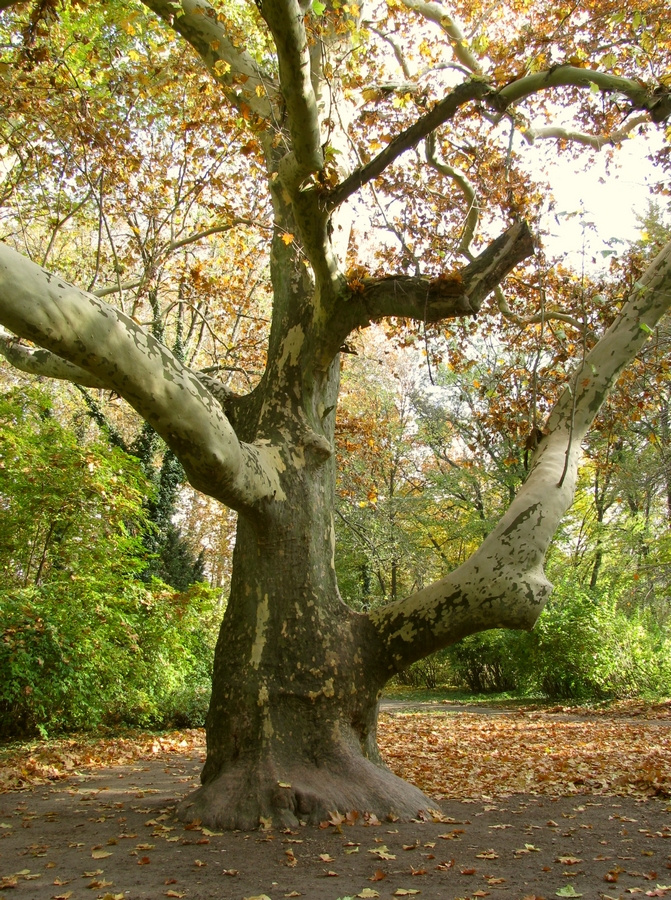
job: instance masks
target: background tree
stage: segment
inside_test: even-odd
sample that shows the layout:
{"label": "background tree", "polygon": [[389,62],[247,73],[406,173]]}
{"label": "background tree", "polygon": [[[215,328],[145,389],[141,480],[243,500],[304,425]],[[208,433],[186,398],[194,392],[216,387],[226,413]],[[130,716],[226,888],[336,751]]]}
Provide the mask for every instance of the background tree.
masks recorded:
{"label": "background tree", "polygon": [[[132,305],[123,310],[75,287],[5,244],[0,247],[0,322],[15,335],[43,349],[12,346],[15,365],[118,393],[156,430],[179,459],[192,485],[239,512],[230,597],[217,646],[203,786],[181,805],[181,815],[218,826],[248,828],[263,818],[287,825],[319,820],[335,808],[413,816],[430,801],[382,767],[374,736],[379,693],[390,675],[467,634],[493,626],[531,628],[552,589],[542,567],[549,542],[573,496],[581,442],[620,371],[635,356],[671,303],[671,245],[658,254],[631,288],[599,342],[586,335],[572,353],[575,368],[545,423],[526,480],[503,516],[467,561],[415,593],[363,614],[348,609],[339,597],[334,566],[334,426],[342,348],[352,332],[385,319],[410,319],[420,331],[446,319],[478,316],[488,295],[534,250],[530,228],[542,190],[533,186],[519,156],[525,146],[550,138],[592,148],[615,143],[639,128],[662,126],[671,109],[667,83],[669,23],[662,4],[649,0],[635,14],[609,8],[507,3],[493,11],[472,4],[461,26],[446,6],[410,0],[372,7],[364,20],[356,4],[264,0],[257,7],[192,0],[97,5],[100,16],[117,16],[118,28],[101,27],[124,63],[149,48],[152,62],[120,84],[111,57],[83,58],[82,74],[95,78],[96,108],[117,90],[129,107],[164,97],[163,88],[142,94],[143,77],[153,81],[160,58],[174,54],[170,28],[196,51],[197,79],[207,70],[218,95],[207,121],[237,160],[224,186],[248,222],[272,209],[272,231],[267,220],[246,227],[266,233],[272,309],[264,371],[244,395],[179,357],[140,323]],[[72,46],[47,23],[57,6],[4,4],[16,37],[9,43],[4,70],[16,95],[40,82],[40,63],[54,51],[64,73],[70,68]],[[532,286],[514,301],[499,293],[498,308],[527,324],[570,313],[536,308]],[[141,159],[154,134],[152,116],[134,136],[138,153],[131,185],[143,194]],[[154,234],[151,203],[129,221],[130,233]],[[65,90],[82,110],[89,87]],[[170,132],[167,119],[156,122],[161,137]],[[377,226],[382,224],[396,239],[383,241]],[[373,204],[369,218],[357,199]]]}

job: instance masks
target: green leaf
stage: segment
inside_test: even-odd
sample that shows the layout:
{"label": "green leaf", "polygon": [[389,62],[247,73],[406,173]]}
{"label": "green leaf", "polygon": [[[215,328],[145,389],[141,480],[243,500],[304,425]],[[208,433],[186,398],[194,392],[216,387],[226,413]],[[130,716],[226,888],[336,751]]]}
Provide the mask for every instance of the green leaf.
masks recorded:
{"label": "green leaf", "polygon": [[577,898],[584,896],[580,893],[576,892],[572,885],[568,885],[556,891],[556,896],[566,898]]}
{"label": "green leaf", "polygon": [[324,3],[320,2],[320,0],[313,0],[312,5],[312,10],[316,16],[322,16],[327,8]]}
{"label": "green leaf", "polygon": [[649,335],[652,335],[654,332],[652,328],[645,323],[641,322],[639,325],[640,330]]}

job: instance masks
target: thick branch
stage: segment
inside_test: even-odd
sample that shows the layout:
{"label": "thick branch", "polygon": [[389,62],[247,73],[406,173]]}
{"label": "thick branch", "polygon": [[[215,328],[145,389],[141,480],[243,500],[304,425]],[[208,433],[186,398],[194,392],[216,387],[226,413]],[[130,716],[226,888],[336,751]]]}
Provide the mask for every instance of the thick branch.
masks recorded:
{"label": "thick branch", "polygon": [[235,44],[229,37],[224,26],[218,18],[217,10],[206,0],[180,0],[181,9],[176,7],[172,0],[143,0],[144,4],[186,39],[198,54],[214,77],[237,108],[241,108],[244,104],[263,118],[270,118],[278,95],[278,89],[273,79],[264,73],[252,56]]}
{"label": "thick branch", "polygon": [[585,333],[592,334],[591,330],[587,328],[585,323],[582,323],[569,314],[557,310],[545,309],[540,312],[528,317],[522,317],[513,312],[508,305],[502,290],[497,287],[496,292],[497,307],[503,316],[521,327],[526,327],[533,324],[539,324],[547,321],[554,320],[564,322],[581,333]]}
{"label": "thick branch", "polygon": [[416,319],[429,323],[460,316],[477,314],[485,298],[506,276],[519,263],[534,253],[533,239],[526,222],[521,221],[514,224],[469,264],[453,273],[433,279],[426,277],[396,276],[363,280],[362,300],[368,322],[392,316]]}
{"label": "thick branch", "polygon": [[390,673],[477,630],[499,626],[531,628],[552,589],[543,572],[544,558],[553,535],[573,499],[582,440],[621,370],[633,359],[661,317],[671,308],[671,242],[653,261],[612,326],[584,360],[552,412],[545,427],[549,434],[541,440],[528,478],[502,519],[476,552],[467,562],[438,582],[408,598],[372,612],[368,617],[378,636],[382,656]]}
{"label": "thick branch", "polygon": [[671,113],[671,93],[668,88],[660,87],[653,90],[637,81],[591,69],[584,69],[569,65],[555,66],[548,70],[519,78],[507,85],[496,93],[498,108],[504,108],[543,90],[559,87],[571,87],[590,88],[594,84],[603,92],[625,95],[634,108],[647,112],[654,123],[663,122]]}
{"label": "thick branch", "polygon": [[330,209],[337,207],[364,185],[380,175],[395,160],[442,124],[452,119],[459,109],[471,101],[485,99],[488,105],[499,112],[527,97],[546,89],[567,86],[590,88],[595,84],[602,92],[620,94],[627,97],[634,108],[645,111],[653,122],[662,122],[671,115],[671,90],[662,86],[652,90],[633,80],[593,70],[566,65],[556,67],[515,80],[498,91],[481,78],[473,78],[457,87],[425,115],[391,141],[384,150],[365,165],[360,167],[327,195],[326,202]]}
{"label": "thick branch", "polygon": [[338,206],[364,185],[380,175],[388,166],[409,149],[415,146],[439,126],[453,118],[461,107],[472,101],[480,99],[495,92],[484,80],[472,79],[457,87],[441,101],[411,126],[397,136],[375,157],[367,164],[360,167],[328,194],[326,200],[328,207],[332,209]]}
{"label": "thick branch", "polygon": [[464,34],[462,30],[444,5],[434,0],[402,0],[405,6],[420,14],[426,19],[435,23],[445,32],[451,44],[456,57],[462,65],[475,74],[482,74],[482,70],[478,60],[469,48]]}
{"label": "thick branch", "polygon": [[285,101],[293,152],[292,161],[295,165],[295,170],[289,177],[296,185],[310,174],[321,170],[324,164],[317,103],[311,79],[311,65],[308,41],[304,25],[304,14],[297,0],[265,0],[262,4],[262,14],[272,32],[278,55],[281,90]]}
{"label": "thick branch", "polygon": [[281,494],[272,450],[239,442],[219,403],[194,374],[163,345],[129,317],[99,299],[72,286],[36,265],[5,245],[0,244],[0,322],[16,334],[41,346],[97,379],[98,385],[113,390],[126,399],[155,429],[178,456],[193,486],[237,509],[255,507],[262,501]]}
{"label": "thick branch", "polygon": [[530,128],[523,129],[522,134],[525,140],[532,145],[538,140],[556,139],[591,147],[596,150],[600,150],[605,146],[618,144],[627,139],[635,128],[649,120],[646,114],[628,118],[622,127],[608,134],[593,135],[576,131],[559,126],[548,126],[536,129]]}
{"label": "thick branch", "polygon": [[444,176],[449,178],[460,188],[468,207],[465,222],[458,248],[461,253],[468,258],[472,258],[470,247],[475,235],[479,220],[479,204],[476,192],[472,184],[461,171],[449,165],[445,161],[438,158],[436,154],[436,147],[435,134],[431,133],[426,140],[426,149],[427,161],[431,167]]}
{"label": "thick branch", "polygon": [[72,382],[87,387],[101,389],[107,387],[102,381],[85,370],[44,349],[27,347],[20,344],[15,337],[0,329],[0,354],[15,368],[28,374]]}

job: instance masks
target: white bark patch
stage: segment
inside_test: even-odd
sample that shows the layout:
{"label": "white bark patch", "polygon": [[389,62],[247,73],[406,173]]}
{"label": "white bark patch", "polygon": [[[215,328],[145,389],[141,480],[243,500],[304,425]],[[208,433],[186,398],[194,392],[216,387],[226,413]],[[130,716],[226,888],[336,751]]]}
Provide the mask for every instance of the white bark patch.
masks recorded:
{"label": "white bark patch", "polygon": [[305,338],[305,334],[301,326],[297,325],[289,330],[283,342],[282,353],[278,361],[278,370],[282,372],[287,364],[294,366],[297,364]]}
{"label": "white bark patch", "polygon": [[257,608],[257,617],[254,643],[252,647],[250,661],[252,666],[258,670],[266,642],[266,631],[269,615],[269,597],[266,593],[263,599],[259,604]]}

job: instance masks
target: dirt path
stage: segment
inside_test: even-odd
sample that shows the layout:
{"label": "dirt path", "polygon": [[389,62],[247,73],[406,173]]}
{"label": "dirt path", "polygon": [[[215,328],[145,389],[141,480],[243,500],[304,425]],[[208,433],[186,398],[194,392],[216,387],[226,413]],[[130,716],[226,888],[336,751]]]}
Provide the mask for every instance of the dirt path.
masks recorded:
{"label": "dirt path", "polygon": [[[393,710],[385,725],[387,740],[399,741],[403,727],[409,728],[401,748],[419,773],[430,749],[438,749],[446,774],[455,766],[460,752],[469,765],[480,764],[482,775],[468,774],[469,799],[439,801],[442,821],[365,823],[269,832],[213,834],[200,827],[186,828],[173,818],[174,804],[197,784],[203,758],[203,747],[193,742],[181,752],[153,750],[153,758],[122,765],[81,769],[63,781],[0,794],[0,896],[29,900],[149,900],[166,897],[196,900],[303,897],[315,900],[410,897],[426,900],[491,897],[512,900],[581,896],[588,900],[671,895],[671,800],[594,793],[585,779],[581,790],[572,781],[541,783],[542,771],[529,768],[530,776],[545,793],[511,792],[508,764],[476,742],[489,733],[495,747],[510,739],[510,757],[520,757],[526,745],[535,765],[552,735],[558,749],[561,734],[577,752],[590,723],[549,723],[536,750],[533,743],[538,723],[515,716],[507,720],[489,713],[438,718],[455,744],[430,746],[440,733],[435,716],[407,716]],[[667,744],[651,747],[655,767],[668,766],[668,731],[637,724],[602,732],[630,744],[638,758],[662,733]],[[590,750],[593,768],[598,754],[622,753],[613,745]],[[558,770],[583,765],[570,756],[555,759]],[[434,770],[436,784],[449,784],[449,778]],[[623,757],[623,768],[628,772],[633,763]]]}
{"label": "dirt path", "polygon": [[464,713],[487,716],[525,717],[529,719],[547,719],[559,721],[589,721],[601,718],[613,719],[619,722],[635,725],[641,724],[652,725],[671,726],[671,710],[668,704],[658,707],[655,715],[627,715],[626,710],[619,714],[582,709],[546,708],[539,706],[520,707],[510,706],[488,706],[476,703],[470,704],[461,704],[449,701],[421,701],[384,698],[380,704],[380,711],[392,714],[402,712],[420,712],[448,714]]}

